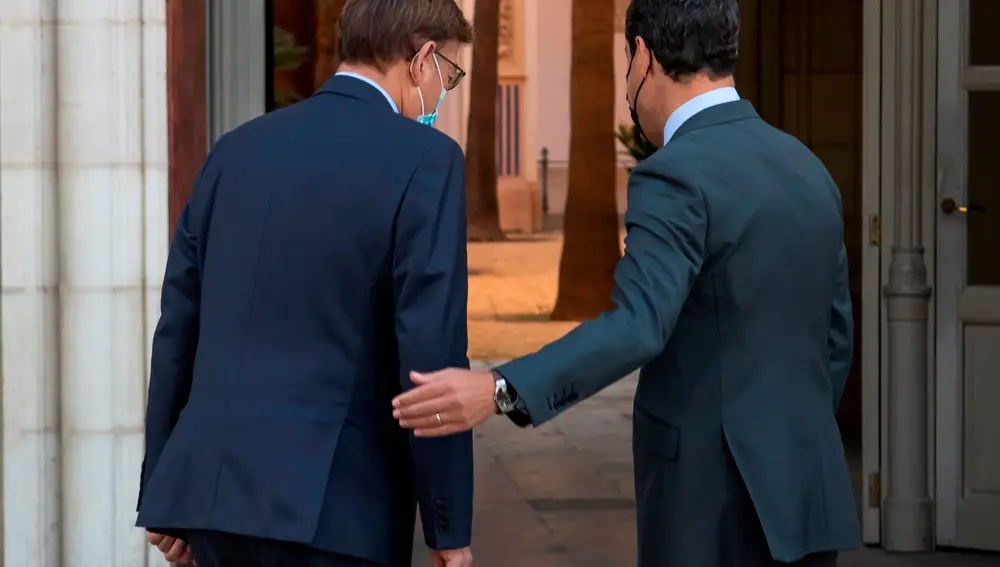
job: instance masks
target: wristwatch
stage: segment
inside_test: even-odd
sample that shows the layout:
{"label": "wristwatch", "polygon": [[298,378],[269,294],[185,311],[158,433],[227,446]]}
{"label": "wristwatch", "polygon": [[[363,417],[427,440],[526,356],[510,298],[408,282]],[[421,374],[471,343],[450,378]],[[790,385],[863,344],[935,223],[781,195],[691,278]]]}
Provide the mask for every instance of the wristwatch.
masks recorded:
{"label": "wristwatch", "polygon": [[494,400],[497,414],[507,414],[514,411],[517,400],[516,396],[508,386],[506,379],[498,371],[490,370],[495,382],[494,391]]}

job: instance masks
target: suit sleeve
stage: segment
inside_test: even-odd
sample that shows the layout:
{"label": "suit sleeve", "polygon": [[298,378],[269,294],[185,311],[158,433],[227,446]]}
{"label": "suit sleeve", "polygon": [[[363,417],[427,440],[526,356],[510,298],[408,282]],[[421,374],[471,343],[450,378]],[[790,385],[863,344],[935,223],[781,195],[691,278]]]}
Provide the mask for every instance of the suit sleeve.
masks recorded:
{"label": "suit sleeve", "polygon": [[161,314],[153,336],[145,428],[145,456],[142,466],[138,505],[141,506],[144,489],[188,399],[191,385],[194,360],[199,331],[201,283],[199,267],[200,240],[205,229],[214,192],[217,173],[212,164],[210,153],[198,176],[191,196],[177,221],[168,256],[161,294]]}
{"label": "suit sleeve", "polygon": [[533,354],[514,360],[497,368],[515,389],[532,425],[539,425],[647,363],[662,352],[672,333],[677,320],[703,264],[707,237],[707,215],[704,199],[698,188],[671,174],[673,168],[650,159],[643,162],[630,176],[625,224],[627,232],[625,253],[615,269],[614,309],[580,325],[570,333]]}
{"label": "suit sleeve", "polygon": [[[406,190],[397,215],[393,272],[396,312],[395,326],[400,365],[399,379],[403,392],[414,386],[409,377],[409,371],[431,371],[448,367],[468,367],[467,307],[468,285],[464,173],[464,159],[460,149],[455,145],[446,152],[429,152],[415,172]],[[454,549],[469,546],[471,539],[473,484],[473,452],[471,431],[433,440],[411,437],[414,481],[426,543],[431,549]]]}
{"label": "suit sleeve", "polygon": [[830,328],[828,335],[828,343],[831,381],[833,394],[834,412],[839,406],[851,368],[853,355],[853,315],[849,284],[849,273],[846,249],[843,245],[840,251],[837,290],[831,309]]}

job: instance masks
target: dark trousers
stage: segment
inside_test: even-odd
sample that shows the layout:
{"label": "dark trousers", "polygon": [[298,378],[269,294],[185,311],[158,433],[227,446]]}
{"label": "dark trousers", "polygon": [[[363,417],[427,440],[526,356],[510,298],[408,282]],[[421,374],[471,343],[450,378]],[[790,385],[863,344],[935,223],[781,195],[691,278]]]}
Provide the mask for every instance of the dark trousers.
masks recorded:
{"label": "dark trousers", "polygon": [[838,552],[823,552],[809,555],[799,560],[792,563],[779,563],[776,565],[785,565],[793,567],[835,567],[837,563]]}
{"label": "dark trousers", "polygon": [[190,546],[198,567],[380,567],[375,564],[365,560],[323,551],[301,544],[209,531],[192,531],[187,533],[187,541]]}

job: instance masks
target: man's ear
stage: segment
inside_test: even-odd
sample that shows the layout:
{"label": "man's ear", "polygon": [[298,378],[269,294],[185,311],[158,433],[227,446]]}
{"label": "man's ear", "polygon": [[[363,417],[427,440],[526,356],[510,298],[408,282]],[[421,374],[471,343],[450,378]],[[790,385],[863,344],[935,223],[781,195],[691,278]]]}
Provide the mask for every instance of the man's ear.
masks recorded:
{"label": "man's ear", "polygon": [[644,40],[641,36],[637,36],[635,40],[635,52],[632,57],[640,57],[639,60],[644,66],[649,66],[651,62],[647,62],[646,59],[652,60],[652,54]]}
{"label": "man's ear", "polygon": [[430,41],[424,43],[418,51],[414,58],[414,64],[413,71],[415,75],[418,73],[423,71],[423,65],[432,64],[431,59],[437,48],[436,42]]}

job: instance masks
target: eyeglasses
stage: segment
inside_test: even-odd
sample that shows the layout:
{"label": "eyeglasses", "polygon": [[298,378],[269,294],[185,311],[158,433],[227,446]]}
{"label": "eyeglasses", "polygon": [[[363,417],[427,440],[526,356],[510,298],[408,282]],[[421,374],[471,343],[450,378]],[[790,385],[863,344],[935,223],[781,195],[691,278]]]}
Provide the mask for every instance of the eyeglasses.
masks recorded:
{"label": "eyeglasses", "polygon": [[435,51],[435,54],[449,64],[452,68],[452,72],[441,73],[445,80],[445,89],[449,91],[455,89],[466,75],[466,72],[456,63],[444,55],[439,51]]}

